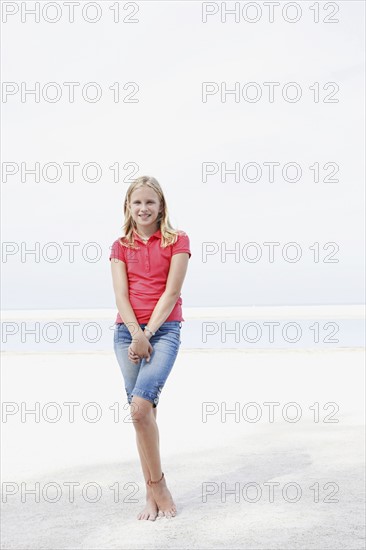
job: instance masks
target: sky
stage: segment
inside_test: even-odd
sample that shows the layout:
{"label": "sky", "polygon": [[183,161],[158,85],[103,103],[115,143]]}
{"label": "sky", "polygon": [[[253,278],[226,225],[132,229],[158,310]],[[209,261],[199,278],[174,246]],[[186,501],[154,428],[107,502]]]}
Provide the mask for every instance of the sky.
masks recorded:
{"label": "sky", "polygon": [[[70,23],[64,2],[57,2],[59,22],[47,22],[58,14],[52,10],[40,14],[40,20],[21,12],[6,16],[2,28],[2,279],[2,308],[7,309],[109,308],[115,305],[108,255],[112,244],[122,233],[123,202],[130,180],[142,175],[153,175],[163,187],[172,225],[188,233],[192,254],[182,292],[183,306],[350,304],[364,304],[364,24],[365,3],[356,1],[336,2],[340,10],[334,14],[320,1],[319,22],[314,22],[313,2],[298,2],[298,21],[293,22],[295,11],[283,15],[284,1],[270,23],[265,2],[256,2],[258,21],[253,23],[254,10],[243,14],[247,2],[240,2],[239,22],[229,15],[221,22],[221,2],[154,2],[120,3],[120,22],[113,22],[112,1],[99,2],[100,20],[92,24],[82,18],[81,6],[75,8],[75,21]],[[75,102],[69,102],[67,83],[75,82]],[[40,88],[39,101],[21,91]],[[39,182],[30,171],[38,162],[40,169]],[[69,177],[69,165],[76,162],[74,179]],[[273,102],[269,98],[270,82],[275,83]],[[76,243],[74,258],[69,257],[70,243]],[[3,2],[2,8],[10,11],[15,2]],[[273,262],[269,258],[270,243],[275,243]],[[276,163],[273,178],[269,178],[269,164]],[[83,13],[92,20],[96,13],[89,8]],[[203,22],[203,10],[216,11]],[[29,10],[35,2],[22,2]],[[237,88],[238,95],[223,92]],[[102,95],[94,102],[96,88]],[[205,97],[202,90],[214,90]],[[57,89],[61,97],[53,101]],[[228,10],[235,2],[226,2]]]}

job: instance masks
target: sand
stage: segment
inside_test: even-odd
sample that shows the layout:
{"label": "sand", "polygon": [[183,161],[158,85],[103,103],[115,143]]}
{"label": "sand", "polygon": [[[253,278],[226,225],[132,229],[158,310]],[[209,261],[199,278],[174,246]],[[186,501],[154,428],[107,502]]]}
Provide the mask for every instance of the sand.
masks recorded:
{"label": "sand", "polygon": [[[322,351],[298,350],[181,351],[161,396],[158,413],[163,470],[179,511],[175,518],[140,522],[135,517],[144,505],[144,486],[136,449],[133,425],[129,422],[121,375],[113,353],[3,354],[2,363],[3,407],[14,414],[3,415],[2,430],[2,549],[206,549],[213,548],[248,549],[364,549],[364,393],[364,353],[360,348]],[[39,423],[30,415],[24,415],[24,407],[33,408],[39,402]],[[66,402],[76,402],[74,422],[70,422]],[[66,483],[76,483],[73,503]],[[277,403],[270,423],[268,402]],[[38,484],[38,497],[26,493]],[[96,410],[102,417],[93,422]],[[52,421],[56,412],[61,415],[58,421]],[[271,500],[270,487],[275,491]]]}

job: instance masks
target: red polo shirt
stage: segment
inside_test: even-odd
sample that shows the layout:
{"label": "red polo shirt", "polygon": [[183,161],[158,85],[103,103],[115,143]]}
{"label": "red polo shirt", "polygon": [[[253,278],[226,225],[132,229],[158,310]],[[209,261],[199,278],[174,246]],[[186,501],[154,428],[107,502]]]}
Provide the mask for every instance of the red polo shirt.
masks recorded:
{"label": "red polo shirt", "polygon": [[[189,237],[184,231],[179,231],[177,242],[165,248],[160,248],[161,238],[161,232],[159,228],[145,244],[134,231],[135,244],[139,249],[127,248],[120,243],[118,239],[113,243],[109,259],[115,258],[125,263],[127,272],[129,289],[129,299],[139,324],[148,323],[157,302],[165,290],[172,255],[185,252],[191,257]],[[182,300],[180,296],[166,321],[184,321],[182,314]],[[117,313],[116,323],[124,323],[119,313]]]}

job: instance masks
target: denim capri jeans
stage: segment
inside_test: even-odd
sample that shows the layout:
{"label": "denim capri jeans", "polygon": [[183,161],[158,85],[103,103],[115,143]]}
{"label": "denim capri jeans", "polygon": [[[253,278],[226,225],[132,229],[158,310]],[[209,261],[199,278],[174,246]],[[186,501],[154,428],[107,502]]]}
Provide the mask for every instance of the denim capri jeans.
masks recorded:
{"label": "denim capri jeans", "polygon": [[[131,404],[132,398],[135,395],[150,401],[155,408],[159,401],[160,394],[171,371],[178,353],[181,342],[180,335],[181,326],[181,321],[165,321],[150,339],[153,349],[151,353],[149,362],[144,358],[140,359],[136,364],[128,359],[128,349],[132,341],[132,337],[128,329],[124,323],[116,323],[114,330],[114,349],[123,377],[128,403]],[[148,323],[143,323],[138,325],[143,329]]]}

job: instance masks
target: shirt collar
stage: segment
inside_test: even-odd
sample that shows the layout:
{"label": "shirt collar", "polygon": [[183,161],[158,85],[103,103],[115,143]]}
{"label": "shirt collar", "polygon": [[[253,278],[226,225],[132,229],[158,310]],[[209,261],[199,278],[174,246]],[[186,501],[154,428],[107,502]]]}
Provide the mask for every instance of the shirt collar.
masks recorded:
{"label": "shirt collar", "polygon": [[[155,233],[150,236],[149,240],[153,240],[151,239],[156,238],[160,239],[161,237],[161,232],[159,228]],[[134,236],[135,239],[139,241],[144,243],[135,230],[133,230]]]}

